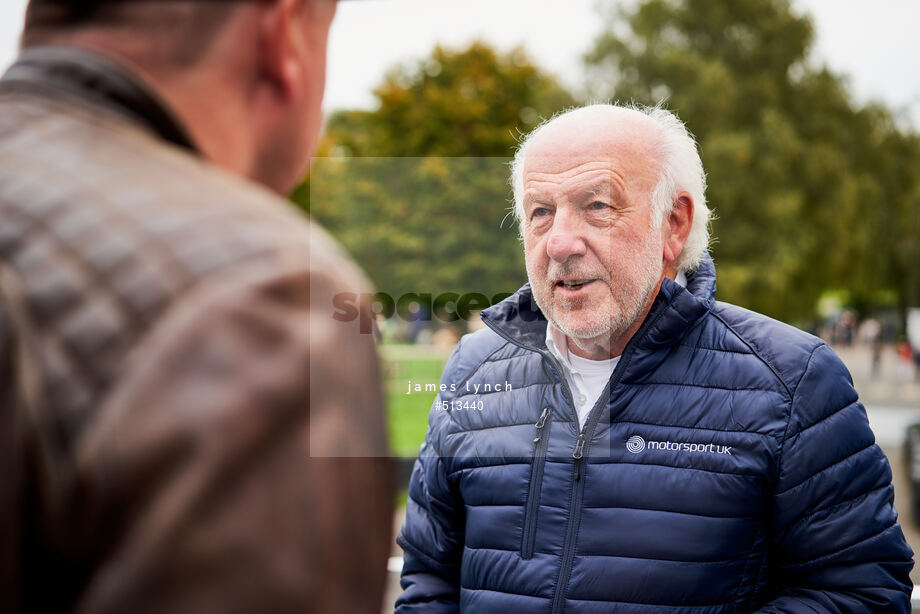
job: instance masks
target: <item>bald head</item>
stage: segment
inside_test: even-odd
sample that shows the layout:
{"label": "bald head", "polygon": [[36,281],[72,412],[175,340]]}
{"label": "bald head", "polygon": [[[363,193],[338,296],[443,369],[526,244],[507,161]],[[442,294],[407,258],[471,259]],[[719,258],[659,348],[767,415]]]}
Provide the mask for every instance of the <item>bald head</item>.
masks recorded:
{"label": "bald head", "polygon": [[515,200],[515,213],[520,225],[524,223],[523,197],[525,176],[532,167],[560,173],[585,165],[603,165],[615,163],[622,170],[620,179],[632,193],[647,194],[649,206],[653,208],[655,225],[673,207],[679,193],[686,192],[692,200],[694,209],[693,229],[678,265],[679,270],[686,272],[696,268],[708,243],[708,226],[709,212],[705,202],[705,177],[694,139],[675,115],[663,109],[599,104],[579,108],[563,113],[538,127],[523,140],[512,163],[512,182]]}
{"label": "bald head", "polygon": [[649,154],[654,151],[654,146],[662,141],[664,129],[646,114],[632,108],[609,105],[593,105],[575,109],[558,116],[534,130],[527,140],[528,152],[532,152],[539,147],[550,149],[556,148],[560,155],[584,155],[588,152],[626,147]]}
{"label": "bald head", "polygon": [[560,116],[536,130],[528,140],[521,173],[525,177],[536,168],[539,172],[562,173],[573,171],[584,164],[605,165],[614,161],[622,161],[627,165],[619,178],[634,193],[652,193],[660,173],[664,129],[645,114],[630,108],[598,105],[580,108]]}

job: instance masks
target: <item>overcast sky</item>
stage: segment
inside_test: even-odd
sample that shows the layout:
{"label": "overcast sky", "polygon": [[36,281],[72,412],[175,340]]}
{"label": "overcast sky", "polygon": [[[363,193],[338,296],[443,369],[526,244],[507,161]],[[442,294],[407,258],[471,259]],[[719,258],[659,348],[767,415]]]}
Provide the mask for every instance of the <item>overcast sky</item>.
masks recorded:
{"label": "overcast sky", "polygon": [[[594,8],[595,0],[372,0],[361,2],[341,2],[331,36],[326,109],[373,106],[372,88],[380,81],[384,71],[395,63],[424,57],[437,42],[450,47],[462,47],[478,37],[503,50],[522,43],[539,65],[555,74],[568,86],[576,88],[584,82],[580,59],[601,27]],[[876,99],[910,116],[914,126],[920,127],[920,72],[915,68],[920,52],[920,38],[915,31],[920,21],[920,0],[793,0],[795,9],[813,15],[817,31],[815,60],[829,65],[834,71],[848,75],[851,89],[860,101]],[[0,69],[5,68],[14,56],[26,0],[0,0]]]}

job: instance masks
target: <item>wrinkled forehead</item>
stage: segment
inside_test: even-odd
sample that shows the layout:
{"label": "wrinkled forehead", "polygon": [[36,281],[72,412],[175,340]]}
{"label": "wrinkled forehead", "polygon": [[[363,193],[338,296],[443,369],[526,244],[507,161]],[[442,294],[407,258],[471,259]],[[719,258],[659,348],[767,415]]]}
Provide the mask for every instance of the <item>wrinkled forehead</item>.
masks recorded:
{"label": "wrinkled forehead", "polygon": [[609,117],[593,118],[589,116],[569,119],[564,117],[543,127],[528,143],[523,164],[524,185],[546,181],[574,179],[582,175],[613,174],[631,190],[651,191],[657,182],[660,167],[659,152],[660,129],[647,118],[613,118]]}

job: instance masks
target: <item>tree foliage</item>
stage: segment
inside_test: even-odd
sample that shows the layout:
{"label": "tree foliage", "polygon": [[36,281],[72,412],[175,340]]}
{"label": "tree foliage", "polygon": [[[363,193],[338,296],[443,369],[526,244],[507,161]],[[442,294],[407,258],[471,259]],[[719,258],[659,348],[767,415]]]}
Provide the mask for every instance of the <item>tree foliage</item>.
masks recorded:
{"label": "tree foliage", "polygon": [[920,259],[920,186],[917,179],[920,145],[916,134],[900,129],[888,111],[878,105],[856,106],[840,77],[808,61],[814,32],[810,18],[793,13],[787,0],[737,0],[727,3],[704,0],[646,0],[626,11],[613,1],[605,5],[608,26],[586,57],[594,95],[653,105],[665,100],[698,138],[709,182],[708,197],[717,214],[713,252],[719,268],[720,297],[784,319],[810,319],[821,291],[833,288],[846,289],[857,307],[866,308],[888,289],[904,303],[920,301],[920,278],[916,272]]}
{"label": "tree foliage", "polygon": [[373,111],[342,111],[331,116],[319,150],[321,158],[314,162],[310,183],[295,193],[294,199],[310,209],[311,215],[330,230],[363,266],[378,289],[396,298],[407,293],[480,293],[490,298],[499,293],[515,291],[526,279],[521,248],[509,210],[508,163],[519,134],[532,128],[541,118],[573,103],[572,98],[553,78],[540,72],[520,49],[503,55],[478,42],[462,52],[435,48],[431,55],[413,66],[393,68],[375,92],[380,107]]}
{"label": "tree foliage", "polygon": [[475,43],[466,50],[455,51],[436,46],[430,56],[411,66],[398,66],[389,71],[375,93],[379,106],[377,110],[368,112],[356,111],[338,113],[330,118],[323,145],[326,152],[355,156],[396,156],[509,157],[521,131],[529,131],[541,118],[573,103],[572,97],[551,77],[541,72],[520,48],[503,55],[482,43]]}
{"label": "tree foliage", "polygon": [[[843,291],[862,312],[893,296],[901,307],[920,304],[920,138],[879,105],[854,103],[844,79],[810,60],[813,30],[810,19],[791,10],[788,0],[645,0],[627,5],[610,0],[600,6],[607,25],[585,58],[592,97],[664,105],[676,111],[698,138],[709,184],[708,199],[716,214],[712,251],[719,270],[719,297],[791,321],[812,321],[819,295],[830,290]],[[304,206],[354,254],[378,288],[396,297],[406,293],[479,292],[488,296],[516,289],[525,279],[522,252],[511,218],[505,219],[510,203],[506,164],[520,135],[574,100],[553,78],[541,72],[520,49],[503,55],[481,43],[457,52],[439,47],[416,64],[392,68],[375,92],[379,108],[372,111],[341,111],[330,116],[311,180],[295,193],[294,200]]]}

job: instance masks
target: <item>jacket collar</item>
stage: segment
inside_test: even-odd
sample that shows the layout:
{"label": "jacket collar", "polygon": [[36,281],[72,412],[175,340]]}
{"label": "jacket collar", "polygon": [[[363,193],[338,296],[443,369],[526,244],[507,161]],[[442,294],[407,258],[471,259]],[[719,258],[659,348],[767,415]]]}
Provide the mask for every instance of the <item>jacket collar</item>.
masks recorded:
{"label": "jacket collar", "polygon": [[[710,310],[713,304],[716,287],[715,267],[710,256],[707,252],[697,270],[688,274],[686,288],[670,279],[664,280],[643,325],[629,342],[629,347],[634,347],[636,351],[655,351],[678,343],[701,317]],[[501,335],[524,347],[539,351],[547,351],[545,340],[547,321],[534,300],[530,284],[525,284],[521,289],[503,301],[483,311],[482,318],[487,325]]]}
{"label": "jacket collar", "polygon": [[125,66],[106,56],[83,48],[66,46],[38,46],[25,49],[0,81],[0,90],[23,88],[53,96],[65,96],[96,108],[101,108],[116,113],[173,144],[194,153],[198,151],[186,129],[158,96]]}

